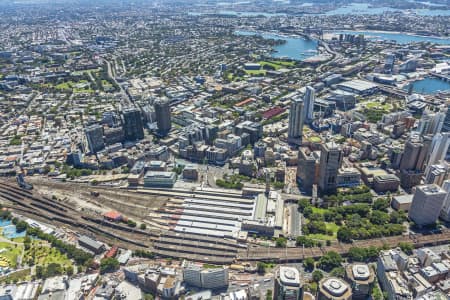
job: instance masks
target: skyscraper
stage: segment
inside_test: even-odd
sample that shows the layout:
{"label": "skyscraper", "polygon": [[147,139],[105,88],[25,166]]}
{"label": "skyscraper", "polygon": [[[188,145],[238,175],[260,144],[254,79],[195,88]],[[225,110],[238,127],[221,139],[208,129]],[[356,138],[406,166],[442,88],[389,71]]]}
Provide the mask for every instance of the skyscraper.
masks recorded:
{"label": "skyscraper", "polygon": [[440,215],[441,218],[447,222],[450,221],[450,180],[445,180],[442,187],[445,190],[447,194],[444,200],[444,202]]}
{"label": "skyscraper", "polygon": [[302,286],[300,280],[300,274],[298,270],[294,267],[285,266],[281,266],[278,272],[277,271],[277,276],[275,280],[275,285],[274,300],[282,300],[287,299],[291,300],[303,299],[303,293]]}
{"label": "skyscraper", "polygon": [[311,193],[314,184],[316,184],[316,157],[313,152],[309,151],[309,149],[304,148],[300,148],[298,154],[297,178],[297,182],[298,182],[302,190],[307,193]]}
{"label": "skyscraper", "polygon": [[450,132],[445,132],[443,133],[437,133],[437,134],[433,136],[430,148],[429,149],[429,155],[427,163],[427,166],[429,166],[439,162],[445,159],[445,157],[450,145]]}
{"label": "skyscraper", "polygon": [[418,124],[418,129],[417,129],[419,133],[424,135],[429,134],[435,134],[441,131],[443,127],[446,117],[445,113],[441,112],[424,111],[422,116]]}
{"label": "skyscraper", "polygon": [[169,132],[171,129],[171,115],[169,103],[169,100],[165,99],[159,99],[155,101],[154,105],[158,130],[158,134],[162,136],[166,136]]}
{"label": "skyscraper", "polygon": [[307,86],[304,98],[304,108],[306,116],[306,120],[312,120],[313,118],[314,107],[315,97],[315,91],[313,87],[309,86]]}
{"label": "skyscraper", "polygon": [[421,137],[418,135],[413,135],[406,141],[399,169],[403,170],[424,171],[426,164],[428,153],[432,142],[430,136]]}
{"label": "skyscraper", "polygon": [[98,151],[102,150],[104,147],[103,131],[103,127],[97,124],[89,126],[85,129],[86,143],[90,153],[95,153]]}
{"label": "skyscraper", "polygon": [[343,156],[340,146],[333,142],[329,142],[321,145],[320,167],[319,176],[319,187],[321,191],[325,193],[335,191],[337,187],[337,177],[340,166],[341,167]]}
{"label": "skyscraper", "polygon": [[427,185],[417,186],[412,202],[411,207],[409,213],[409,218],[417,224],[417,225],[422,226],[429,225],[435,223],[437,220],[441,211],[447,192],[438,186],[434,184]]}
{"label": "skyscraper", "polygon": [[291,102],[289,114],[288,135],[288,142],[297,145],[301,145],[304,120],[304,105],[303,100],[299,98],[294,98]]}
{"label": "skyscraper", "polygon": [[442,128],[442,132],[450,132],[450,103],[447,108],[447,110],[445,116],[444,123]]}
{"label": "skyscraper", "polygon": [[[444,121],[443,126],[441,131],[444,132],[450,132],[450,105],[448,105],[445,118]],[[450,147],[447,152],[447,156],[449,156],[450,154]]]}
{"label": "skyscraper", "polygon": [[133,141],[138,140],[144,138],[143,123],[140,110],[136,108],[128,108],[123,111],[123,126],[125,138],[128,141]]}

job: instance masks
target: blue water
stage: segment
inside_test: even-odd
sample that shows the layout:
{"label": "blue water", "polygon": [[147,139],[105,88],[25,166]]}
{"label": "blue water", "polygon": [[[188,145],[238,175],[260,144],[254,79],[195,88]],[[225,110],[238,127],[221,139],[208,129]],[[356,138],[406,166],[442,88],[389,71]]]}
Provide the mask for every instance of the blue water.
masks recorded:
{"label": "blue water", "polygon": [[429,37],[421,36],[410,35],[405,33],[391,33],[387,32],[367,31],[350,31],[344,30],[342,31],[335,31],[332,33],[338,34],[342,33],[349,34],[353,34],[357,35],[360,34],[364,34],[366,38],[382,40],[393,40],[400,44],[405,44],[413,42],[430,42],[438,44],[443,44],[450,45],[450,39],[448,38]]}
{"label": "blue water", "polygon": [[10,225],[11,225],[11,220],[6,220],[0,219],[0,227],[4,227]]}
{"label": "blue water", "polygon": [[369,3],[351,3],[351,4],[337,8],[324,14],[327,15],[340,15],[351,14],[355,15],[374,14],[382,14],[386,12],[397,12],[401,13],[410,12],[414,13],[418,15],[427,16],[450,16],[450,10],[437,9],[433,10],[427,9],[420,9],[404,10],[387,7],[369,7]]}
{"label": "blue water", "polygon": [[351,14],[355,15],[370,14],[382,14],[385,12],[389,11],[393,12],[398,11],[397,9],[386,7],[379,7],[373,8],[369,7],[369,4],[365,3],[352,3],[346,6],[343,6],[331,11],[329,11],[324,15],[340,15]]}
{"label": "blue water", "polygon": [[282,16],[286,16],[286,14],[282,13],[274,13],[258,12],[242,11],[224,10],[220,10],[216,12],[191,12],[187,13],[190,15],[197,16],[212,14],[223,15],[235,16],[244,17],[256,17],[260,16],[267,17]]}
{"label": "blue water", "polygon": [[22,232],[18,233],[16,230],[16,226],[12,224],[11,220],[6,220],[0,219],[0,228],[1,226],[3,230],[2,231],[3,236],[4,236],[9,239],[17,238],[26,236],[26,230],[25,230]]}
{"label": "blue water", "polygon": [[[433,77],[428,77],[414,82],[413,81],[414,88],[413,86],[413,91],[417,93],[426,94],[434,94],[438,92],[439,91],[450,91],[450,83]],[[408,90],[408,86],[404,86],[404,90]]]}
{"label": "blue water", "polygon": [[265,39],[275,39],[287,41],[284,44],[275,46],[274,49],[275,52],[272,53],[272,57],[277,58],[287,58],[295,60],[302,60],[311,56],[311,53],[307,53],[306,51],[316,51],[318,45],[316,41],[311,40],[307,40],[301,37],[289,37],[277,34],[269,33],[261,33],[249,31],[235,31],[235,35],[250,36],[257,35],[262,37]]}

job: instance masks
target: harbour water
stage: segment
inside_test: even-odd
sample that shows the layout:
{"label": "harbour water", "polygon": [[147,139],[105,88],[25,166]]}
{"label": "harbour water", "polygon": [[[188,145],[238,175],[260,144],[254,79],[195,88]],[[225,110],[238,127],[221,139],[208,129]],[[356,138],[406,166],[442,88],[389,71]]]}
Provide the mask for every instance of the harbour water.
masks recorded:
{"label": "harbour water", "polygon": [[265,39],[271,39],[284,40],[285,43],[274,47],[275,52],[271,55],[275,58],[287,58],[295,60],[302,60],[316,54],[318,44],[317,41],[312,40],[308,40],[302,37],[292,37],[271,33],[261,33],[250,31],[235,31],[235,35],[241,35],[246,36],[257,35],[262,37]]}
{"label": "harbour water", "polygon": [[[439,79],[434,77],[426,77],[426,78],[416,81],[413,82],[413,90],[415,93],[426,94],[435,94],[439,91],[450,91],[450,83]],[[402,89],[407,90],[408,90],[408,85],[407,85]]]}
{"label": "harbour water", "polygon": [[324,14],[329,15],[340,15],[351,14],[355,15],[374,14],[382,14],[386,12],[412,13],[419,15],[426,16],[450,16],[450,10],[440,9],[416,9],[406,10],[398,9],[387,7],[372,7],[367,3],[351,3],[351,4],[337,8]]}
{"label": "harbour water", "polygon": [[364,34],[366,38],[384,40],[393,40],[400,44],[404,44],[414,42],[430,42],[438,44],[442,44],[449,45],[450,43],[450,39],[448,38],[430,37],[413,35],[405,33],[393,33],[389,32],[369,31],[351,31],[344,30],[342,31],[335,31],[331,33],[338,34],[342,33],[347,34],[353,34],[357,35],[360,34]]}
{"label": "harbour water", "polygon": [[238,11],[228,10],[218,10],[220,11],[210,12],[190,12],[187,14],[195,16],[208,15],[214,14],[219,15],[229,16],[248,17],[258,17],[262,16],[265,17],[286,16],[286,14],[282,13],[275,13],[259,12],[241,11],[243,12]]}

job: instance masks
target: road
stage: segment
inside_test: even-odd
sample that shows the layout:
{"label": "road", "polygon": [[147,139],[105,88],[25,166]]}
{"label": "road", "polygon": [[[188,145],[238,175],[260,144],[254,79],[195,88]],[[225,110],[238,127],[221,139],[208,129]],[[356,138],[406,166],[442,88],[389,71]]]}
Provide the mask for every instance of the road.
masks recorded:
{"label": "road", "polygon": [[127,93],[126,93],[121,84],[118,83],[115,77],[111,62],[104,58],[102,58],[103,60],[107,65],[107,71],[108,75],[115,83],[119,88],[124,100],[125,107],[129,107],[134,106],[134,103],[133,102]]}

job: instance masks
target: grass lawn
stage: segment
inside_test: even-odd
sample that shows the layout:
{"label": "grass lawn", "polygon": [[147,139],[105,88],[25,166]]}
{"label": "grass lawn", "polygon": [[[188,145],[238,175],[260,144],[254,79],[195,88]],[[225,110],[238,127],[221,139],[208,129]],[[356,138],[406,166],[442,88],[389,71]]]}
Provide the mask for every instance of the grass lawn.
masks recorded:
{"label": "grass lawn", "polygon": [[275,69],[276,70],[280,69],[281,67],[282,69],[282,65],[271,62],[265,61],[259,61],[261,62],[257,62],[262,66],[266,66],[266,65],[271,67]]}
{"label": "grass lawn", "polygon": [[327,231],[330,230],[333,232],[333,235],[321,234],[310,234],[306,236],[309,238],[326,241],[328,240],[332,241],[337,239],[337,231],[339,230],[340,226],[336,225],[335,223],[325,222]]}
{"label": "grass lawn", "polygon": [[39,265],[47,265],[51,263],[55,263],[59,264],[64,267],[72,266],[72,262],[66,255],[61,253],[60,251],[55,248],[51,248],[47,243],[48,242],[37,240],[33,240],[30,249],[26,250],[23,261],[25,264],[29,261],[34,258],[34,264]]}
{"label": "grass lawn", "polygon": [[276,60],[272,61],[261,61],[257,63],[263,66],[267,65],[272,67],[276,70],[278,70],[282,68],[291,67],[295,66],[295,62],[291,61],[287,61]]}
{"label": "grass lawn", "polygon": [[68,90],[72,88],[73,82],[69,81],[68,82],[64,82],[59,84],[54,87],[57,89],[64,90]]}
{"label": "grass lawn", "polygon": [[325,241],[329,240],[331,241],[336,240],[336,238],[335,236],[331,236],[324,234],[311,234],[307,235],[307,237],[312,239]]}
{"label": "grass lawn", "polygon": [[27,269],[15,272],[10,273],[12,274],[7,275],[4,277],[0,278],[0,282],[18,282],[23,281],[30,280],[31,276],[30,270],[29,268]]}
{"label": "grass lawn", "polygon": [[389,111],[393,108],[391,104],[385,103],[386,104],[382,104],[379,102],[374,102],[370,101],[363,104],[369,109],[375,109],[373,108]]}
{"label": "grass lawn", "polygon": [[312,207],[313,214],[314,213],[318,213],[322,214],[326,212],[328,210],[323,208]]}
{"label": "grass lawn", "polygon": [[261,75],[265,76],[266,72],[266,70],[261,69],[259,70],[245,70],[245,73],[248,75],[253,76],[257,76]]}
{"label": "grass lawn", "polygon": [[23,246],[10,243],[6,242],[0,242],[0,258],[4,258],[9,264],[10,268],[15,268],[17,263],[17,258],[22,252],[22,248]]}

